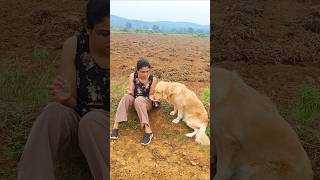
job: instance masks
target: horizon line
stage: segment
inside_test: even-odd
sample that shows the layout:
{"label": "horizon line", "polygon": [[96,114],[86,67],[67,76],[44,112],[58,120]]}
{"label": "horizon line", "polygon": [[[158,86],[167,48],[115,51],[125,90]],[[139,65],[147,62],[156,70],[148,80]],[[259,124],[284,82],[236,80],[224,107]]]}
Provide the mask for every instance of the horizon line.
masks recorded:
{"label": "horizon line", "polygon": [[110,14],[111,17],[111,15],[116,16],[130,20],[136,20],[148,22],[168,22],[183,23],[191,23],[204,26],[210,26],[210,22],[209,24],[203,24],[195,22],[185,21],[177,21],[163,20],[159,20],[153,21],[138,19],[133,19],[118,15],[114,14]]}

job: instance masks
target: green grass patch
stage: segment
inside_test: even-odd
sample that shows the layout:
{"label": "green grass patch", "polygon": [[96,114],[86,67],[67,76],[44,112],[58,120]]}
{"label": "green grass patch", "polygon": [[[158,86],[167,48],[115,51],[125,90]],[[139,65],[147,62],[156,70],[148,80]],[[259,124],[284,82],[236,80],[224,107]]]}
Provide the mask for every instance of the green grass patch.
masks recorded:
{"label": "green grass patch", "polygon": [[209,87],[205,87],[202,92],[201,95],[201,99],[204,103],[209,104],[210,100],[210,88]]}
{"label": "green grass patch", "polygon": [[289,112],[289,116],[300,124],[309,126],[316,122],[316,119],[320,117],[320,87],[316,86],[306,85],[300,91],[298,96],[292,105]]}
{"label": "green grass patch", "polygon": [[121,78],[121,79],[117,81],[115,80],[111,80],[110,83],[110,108],[111,112],[115,113],[117,109],[119,103],[122,97],[124,96],[125,92],[126,85],[127,81],[127,78]]}
{"label": "green grass patch", "polygon": [[128,117],[128,121],[124,122],[122,122],[119,124],[119,128],[124,129],[136,129],[140,127],[140,125],[137,119],[132,117]]}
{"label": "green grass patch", "polygon": [[210,139],[210,122],[208,126],[206,129],[206,134]]}
{"label": "green grass patch", "polygon": [[209,33],[205,34],[204,33],[202,34],[195,34],[191,35],[194,37],[203,38],[208,38],[210,34]]}
{"label": "green grass patch", "polygon": [[26,104],[31,105],[36,108],[44,105],[47,103],[48,97],[47,86],[53,78],[54,74],[53,72],[54,66],[48,66],[45,72],[39,73],[35,72],[36,74],[32,76],[29,74],[23,71],[23,69],[18,67],[14,70],[2,71],[0,74],[0,85],[1,83],[0,92],[0,96],[4,101],[11,102],[17,102]]}
{"label": "green grass patch", "polygon": [[46,60],[48,58],[49,54],[47,49],[45,48],[39,47],[35,47],[33,51],[33,59],[38,60]]}
{"label": "green grass patch", "polygon": [[177,139],[178,141],[178,143],[182,144],[186,144],[190,138],[189,138],[185,136],[185,133],[181,133],[183,134],[179,134]]}
{"label": "green grass patch", "polygon": [[[0,72],[0,109],[0,126],[3,131],[1,139],[3,143],[0,149],[0,153],[12,161],[7,163],[10,168],[12,162],[16,164],[20,158],[24,148],[33,121],[41,108],[47,104],[48,98],[47,86],[52,80],[54,76],[54,70],[55,68],[53,64],[48,64],[47,55],[41,55],[41,53],[36,56],[41,60],[32,59],[33,64],[29,66],[20,62],[22,59],[14,57],[10,60],[11,64],[4,68]],[[10,177],[4,179],[11,179],[11,177],[15,177],[16,170],[14,166],[12,171],[5,170],[4,175]],[[35,52],[36,55],[39,52]],[[2,167],[5,164],[1,164]]]}
{"label": "green grass patch", "polygon": [[[209,118],[208,116],[209,120],[210,120],[210,107],[209,109],[210,99],[210,89],[209,87],[205,87],[202,92],[201,94],[201,98],[202,102],[204,102],[206,109],[207,107]],[[206,129],[206,133],[210,138],[210,121],[209,121],[208,125]]]}
{"label": "green grass patch", "polygon": [[24,144],[21,142],[13,142],[6,146],[3,146],[0,150],[1,154],[3,154],[9,157],[11,157],[17,161],[18,161],[21,155],[22,155],[23,147],[24,149]]}
{"label": "green grass patch", "polygon": [[167,102],[165,100],[161,100],[161,109],[165,118],[167,123],[169,124],[173,122],[170,122],[178,115],[172,116],[170,114],[170,112],[173,111],[173,107]]}
{"label": "green grass patch", "polygon": [[113,97],[120,97],[124,96],[126,88],[127,78],[123,77],[125,78],[121,78],[118,80],[111,80],[110,83],[110,95]]}
{"label": "green grass patch", "polygon": [[171,130],[164,130],[161,132],[161,136],[167,138],[172,137],[178,134],[176,133],[178,132]]}
{"label": "green grass patch", "polygon": [[0,153],[4,154],[9,157],[17,161],[20,158],[32,124],[32,120],[36,118],[35,116],[39,110],[47,104],[48,98],[47,86],[52,80],[54,76],[54,65],[48,65],[43,69],[39,68],[31,73],[27,72],[27,68],[22,67],[22,65],[16,65],[0,72],[0,95],[1,99],[0,108],[1,106],[0,115],[0,125],[1,129],[5,129],[5,134],[3,138],[6,141],[0,149]]}

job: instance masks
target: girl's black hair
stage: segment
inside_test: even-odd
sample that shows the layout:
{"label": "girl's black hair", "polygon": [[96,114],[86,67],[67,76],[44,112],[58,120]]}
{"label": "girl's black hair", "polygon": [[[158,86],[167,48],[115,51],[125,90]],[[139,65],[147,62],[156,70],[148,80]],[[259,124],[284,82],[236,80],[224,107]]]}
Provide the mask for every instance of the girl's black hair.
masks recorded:
{"label": "girl's black hair", "polygon": [[101,23],[103,18],[109,16],[110,8],[110,4],[109,0],[89,0],[87,4],[86,10],[86,14],[87,28],[91,30],[93,29],[95,25]]}
{"label": "girl's black hair", "polygon": [[138,72],[141,68],[146,67],[151,68],[151,66],[148,60],[144,58],[140,58],[137,62],[137,67],[136,68]]}

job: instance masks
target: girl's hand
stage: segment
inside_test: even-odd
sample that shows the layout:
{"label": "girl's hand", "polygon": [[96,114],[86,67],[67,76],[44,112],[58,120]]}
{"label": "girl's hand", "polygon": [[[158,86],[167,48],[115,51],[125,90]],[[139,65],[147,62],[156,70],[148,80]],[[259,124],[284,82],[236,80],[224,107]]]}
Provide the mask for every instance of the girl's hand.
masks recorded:
{"label": "girl's hand", "polygon": [[50,98],[57,102],[64,104],[66,102],[71,98],[71,88],[70,83],[66,80],[59,76],[54,80],[52,84],[47,86],[49,93]]}
{"label": "girl's hand", "polygon": [[155,95],[149,95],[149,99],[152,101],[156,101],[155,97],[153,96]]}
{"label": "girl's hand", "polygon": [[133,95],[134,93],[132,87],[128,86],[126,89],[126,93],[129,94]]}

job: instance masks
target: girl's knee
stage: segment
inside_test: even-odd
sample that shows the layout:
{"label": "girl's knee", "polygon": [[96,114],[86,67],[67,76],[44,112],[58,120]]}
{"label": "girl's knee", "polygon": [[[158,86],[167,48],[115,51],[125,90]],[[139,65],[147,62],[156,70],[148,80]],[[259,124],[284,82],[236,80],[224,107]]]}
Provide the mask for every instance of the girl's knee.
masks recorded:
{"label": "girl's knee", "polygon": [[141,105],[139,104],[144,104],[145,97],[140,96],[136,98],[135,99],[134,104]]}

